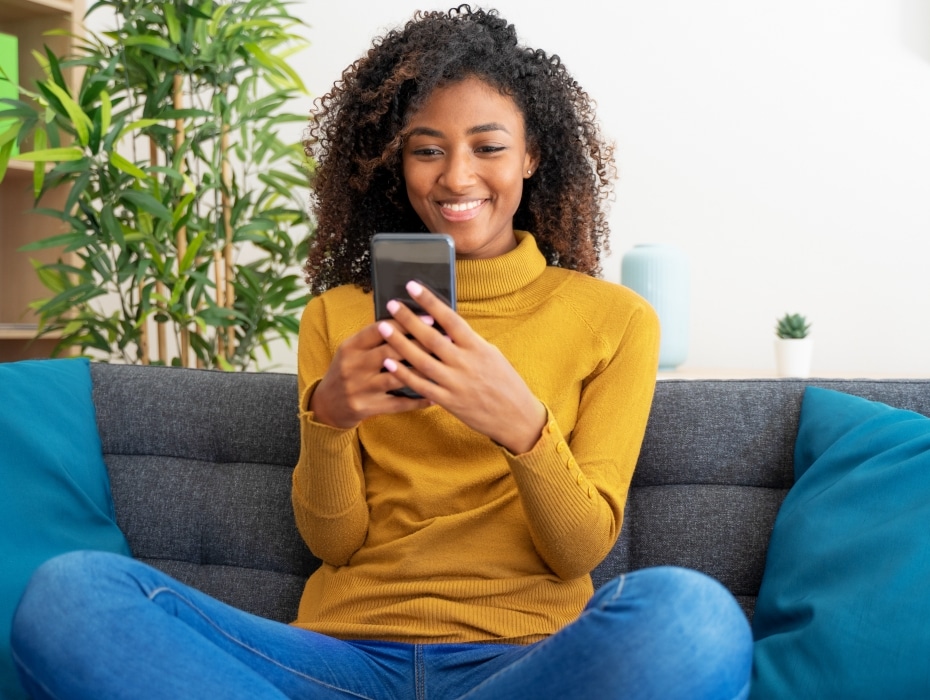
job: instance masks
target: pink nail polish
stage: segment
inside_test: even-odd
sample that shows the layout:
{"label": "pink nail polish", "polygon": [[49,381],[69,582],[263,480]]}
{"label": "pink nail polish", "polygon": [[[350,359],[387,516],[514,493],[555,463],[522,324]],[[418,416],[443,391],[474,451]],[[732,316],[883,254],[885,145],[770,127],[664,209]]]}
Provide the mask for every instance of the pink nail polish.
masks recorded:
{"label": "pink nail polish", "polygon": [[378,325],[378,330],[382,337],[386,339],[393,334],[393,328],[389,323],[385,322],[380,322]]}
{"label": "pink nail polish", "polygon": [[394,314],[400,308],[400,304],[397,300],[393,300],[393,299],[387,302],[386,307],[389,313]]}
{"label": "pink nail polish", "polygon": [[427,315],[424,315],[419,317],[421,321],[425,324],[429,326],[433,326],[435,324],[435,320],[431,316]]}
{"label": "pink nail polish", "polygon": [[390,358],[386,358],[383,362],[383,365],[386,370],[392,373],[397,370],[397,363]]}
{"label": "pink nail polish", "polygon": [[423,286],[412,280],[407,283],[406,288],[413,298],[419,297],[423,290]]}

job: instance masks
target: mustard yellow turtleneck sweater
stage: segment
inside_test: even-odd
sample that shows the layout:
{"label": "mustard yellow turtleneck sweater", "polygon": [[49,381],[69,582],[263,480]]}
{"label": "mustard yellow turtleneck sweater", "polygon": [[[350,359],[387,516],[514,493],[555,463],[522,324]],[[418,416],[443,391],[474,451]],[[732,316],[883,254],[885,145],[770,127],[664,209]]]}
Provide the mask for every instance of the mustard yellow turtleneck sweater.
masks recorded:
{"label": "mustard yellow turtleneck sweater", "polygon": [[293,502],[298,527],[309,548],[324,563],[307,581],[295,624],[339,638],[429,643],[482,641],[523,644],[543,639],[577,617],[593,591],[589,574],[613,546],[620,530],[624,504],[644,433],[654,388],[659,339],[658,319],[650,306],[629,289],[575,272],[547,266],[531,235],[518,231],[518,247],[497,259],[456,261],[458,310],[476,332],[499,348],[549,410],[548,423],[534,448],[517,456],[469,428],[439,406],[364,420],[356,429],[340,430],[315,422],[308,401],[341,342],[373,320],[372,296],[351,285],[335,288],[310,301],[302,317],[298,357],[302,451],[293,476]]}

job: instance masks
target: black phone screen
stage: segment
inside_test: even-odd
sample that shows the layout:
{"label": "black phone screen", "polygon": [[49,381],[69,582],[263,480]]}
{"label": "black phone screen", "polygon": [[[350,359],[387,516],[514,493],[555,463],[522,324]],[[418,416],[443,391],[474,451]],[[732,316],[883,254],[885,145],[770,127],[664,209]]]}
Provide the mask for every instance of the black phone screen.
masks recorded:
{"label": "black phone screen", "polygon": [[393,298],[404,303],[417,313],[422,313],[422,309],[412,300],[405,287],[411,279],[423,284],[455,310],[455,271],[454,242],[448,234],[392,233],[379,233],[372,238],[371,251],[371,266],[376,320],[391,318],[385,306]]}
{"label": "black phone screen", "polygon": [[[376,320],[390,319],[386,306],[390,300],[395,299],[405,304],[416,313],[423,314],[423,309],[407,294],[406,285],[412,279],[422,284],[447,303],[452,309],[456,309],[455,280],[455,260],[453,239],[448,234],[380,233],[373,236],[371,246],[371,271]],[[414,398],[422,398],[408,386],[387,392],[393,395]],[[439,324],[434,327],[441,331]]]}

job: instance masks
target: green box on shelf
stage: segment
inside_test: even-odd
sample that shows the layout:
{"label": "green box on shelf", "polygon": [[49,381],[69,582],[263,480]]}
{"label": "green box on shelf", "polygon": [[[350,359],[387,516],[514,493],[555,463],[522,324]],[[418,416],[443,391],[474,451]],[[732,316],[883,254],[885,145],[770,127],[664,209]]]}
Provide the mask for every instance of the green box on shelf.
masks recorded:
{"label": "green box on shelf", "polygon": [[[18,40],[16,36],[0,33],[0,67],[9,80],[5,80],[0,73],[0,98],[17,99],[19,78],[18,63]],[[7,106],[0,102],[0,134],[9,124],[9,120],[2,119],[2,113]],[[17,151],[14,146],[14,154]]]}

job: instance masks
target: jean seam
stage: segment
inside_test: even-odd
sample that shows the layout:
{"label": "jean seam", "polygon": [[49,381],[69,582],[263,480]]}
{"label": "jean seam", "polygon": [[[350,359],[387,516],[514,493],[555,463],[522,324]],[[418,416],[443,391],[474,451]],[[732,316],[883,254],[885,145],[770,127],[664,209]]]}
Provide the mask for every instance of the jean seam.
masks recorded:
{"label": "jean seam", "polygon": [[748,692],[747,692],[751,685],[751,678],[744,685],[733,697],[734,699],[742,698],[748,696]]}
{"label": "jean seam", "polygon": [[28,676],[29,678],[37,687],[41,688],[45,695],[51,698],[58,698],[42,681],[38,679],[24,663],[15,650],[11,649],[10,651],[12,660],[19,671]]}
{"label": "jean seam", "polygon": [[415,696],[416,700],[426,700],[426,671],[424,659],[424,651],[422,645],[414,644],[414,670]]}
{"label": "jean seam", "polygon": [[185,604],[225,638],[241,648],[270,663],[296,676],[331,690],[343,693],[349,696],[366,700],[374,700],[367,696],[358,694],[352,691],[326,683],[321,680],[290,667],[271,657],[232,635],[213,621],[211,617],[189,599],[171,588],[162,586],[154,589],[146,596],[153,602],[158,595],[165,593],[172,595]]}

